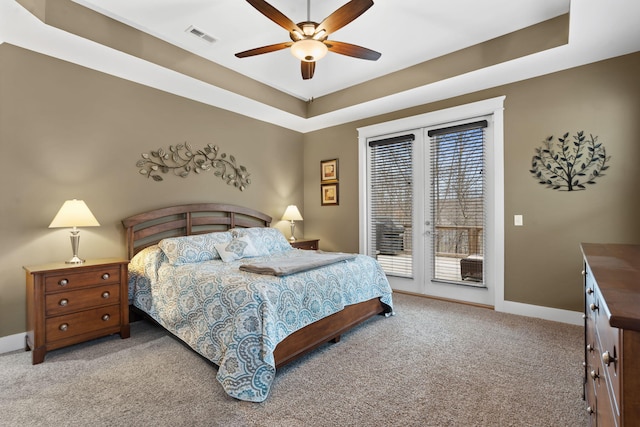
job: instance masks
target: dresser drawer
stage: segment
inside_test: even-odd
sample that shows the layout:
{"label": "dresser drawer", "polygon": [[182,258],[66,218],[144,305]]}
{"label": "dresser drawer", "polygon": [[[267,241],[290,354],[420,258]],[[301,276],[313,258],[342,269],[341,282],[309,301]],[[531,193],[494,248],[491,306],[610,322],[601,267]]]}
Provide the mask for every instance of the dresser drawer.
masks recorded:
{"label": "dresser drawer", "polygon": [[609,325],[608,317],[605,313],[601,312],[598,317],[596,323],[596,333],[599,346],[599,350],[598,354],[603,376],[606,380],[610,393],[609,397],[613,408],[614,414],[619,417],[620,400],[619,396],[621,395],[619,373],[620,364],[618,360],[619,354],[619,330]]}
{"label": "dresser drawer", "polygon": [[595,368],[599,365],[600,352],[600,348],[596,336],[595,327],[595,323],[593,319],[589,318],[587,320],[585,333],[586,343],[585,353],[586,357],[586,365],[587,375]]}
{"label": "dresser drawer", "polygon": [[46,316],[59,315],[78,311],[93,307],[116,304],[119,302],[120,292],[120,285],[116,283],[108,285],[86,288],[55,293],[47,294],[45,298]]}
{"label": "dresser drawer", "polygon": [[48,342],[64,339],[110,327],[117,327],[120,323],[120,305],[112,305],[88,310],[71,314],[53,317],[46,319],[45,331]]}
{"label": "dresser drawer", "polygon": [[85,269],[75,272],[71,269],[65,274],[48,275],[45,279],[45,293],[62,291],[70,289],[75,289],[91,285],[119,283],[120,279],[120,271],[119,266],[107,266],[103,268]]}

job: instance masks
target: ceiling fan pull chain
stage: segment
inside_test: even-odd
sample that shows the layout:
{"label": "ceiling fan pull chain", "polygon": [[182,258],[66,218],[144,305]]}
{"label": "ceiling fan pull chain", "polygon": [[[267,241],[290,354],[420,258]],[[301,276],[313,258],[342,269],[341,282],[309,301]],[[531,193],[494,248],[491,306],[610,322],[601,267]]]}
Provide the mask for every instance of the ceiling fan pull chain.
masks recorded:
{"label": "ceiling fan pull chain", "polygon": [[310,21],[310,1],[312,0],[307,0],[307,21]]}

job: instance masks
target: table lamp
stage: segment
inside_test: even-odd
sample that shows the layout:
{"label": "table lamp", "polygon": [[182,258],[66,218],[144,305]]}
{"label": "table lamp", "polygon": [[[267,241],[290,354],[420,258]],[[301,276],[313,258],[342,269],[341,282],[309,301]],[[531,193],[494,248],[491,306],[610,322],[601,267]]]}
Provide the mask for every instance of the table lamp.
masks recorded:
{"label": "table lamp", "polygon": [[284,214],[282,220],[290,221],[291,229],[291,234],[290,241],[295,241],[294,233],[295,227],[295,221],[302,221],[303,219],[298,209],[295,205],[289,205],[286,209]]}
{"label": "table lamp", "polygon": [[84,201],[75,199],[65,201],[48,228],[61,228],[72,227],[70,239],[72,248],[73,256],[65,263],[72,264],[82,264],[85,260],[78,258],[79,236],[79,231],[77,227],[87,227],[100,225],[92,213],[87,206]]}

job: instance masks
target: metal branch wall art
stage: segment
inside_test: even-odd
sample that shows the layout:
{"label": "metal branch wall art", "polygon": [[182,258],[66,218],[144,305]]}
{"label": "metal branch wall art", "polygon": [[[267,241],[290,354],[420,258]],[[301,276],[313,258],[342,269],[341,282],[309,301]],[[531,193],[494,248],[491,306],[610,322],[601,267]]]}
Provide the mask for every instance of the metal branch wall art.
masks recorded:
{"label": "metal branch wall art", "polygon": [[563,191],[585,190],[585,184],[596,184],[595,179],[605,175],[602,173],[610,167],[606,163],[611,159],[606,154],[605,148],[602,143],[597,142],[598,137],[593,135],[585,136],[584,131],[580,131],[570,139],[568,131],[554,143],[552,135],[543,141],[543,146],[535,149],[535,154],[532,159],[532,167],[530,171],[540,183],[550,188]]}
{"label": "metal branch wall art", "polygon": [[228,185],[232,185],[242,191],[251,183],[247,170],[243,165],[238,166],[233,155],[228,156],[224,153],[219,153],[219,147],[208,143],[202,150],[193,151],[189,143],[170,145],[168,152],[161,148],[156,151],[141,154],[142,158],[136,163],[140,173],[156,181],[164,181],[160,173],[166,174],[172,172],[177,176],[185,178],[193,171],[198,174],[204,171],[215,170],[214,175],[224,180]]}

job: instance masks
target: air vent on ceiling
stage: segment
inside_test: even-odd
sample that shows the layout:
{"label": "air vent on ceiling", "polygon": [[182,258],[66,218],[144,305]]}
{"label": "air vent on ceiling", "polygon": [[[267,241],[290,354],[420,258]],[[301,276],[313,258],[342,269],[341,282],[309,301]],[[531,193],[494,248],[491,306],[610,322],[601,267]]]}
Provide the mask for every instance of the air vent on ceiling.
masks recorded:
{"label": "air vent on ceiling", "polygon": [[206,41],[210,43],[213,43],[217,41],[214,37],[197,28],[193,26],[189,26],[186,31],[191,34]]}

